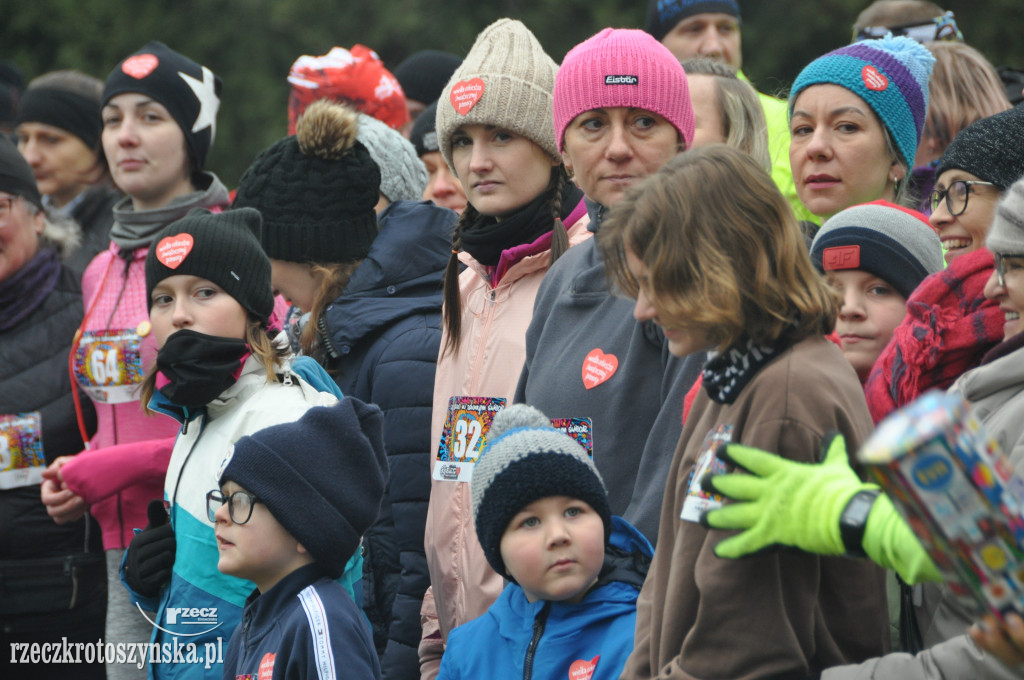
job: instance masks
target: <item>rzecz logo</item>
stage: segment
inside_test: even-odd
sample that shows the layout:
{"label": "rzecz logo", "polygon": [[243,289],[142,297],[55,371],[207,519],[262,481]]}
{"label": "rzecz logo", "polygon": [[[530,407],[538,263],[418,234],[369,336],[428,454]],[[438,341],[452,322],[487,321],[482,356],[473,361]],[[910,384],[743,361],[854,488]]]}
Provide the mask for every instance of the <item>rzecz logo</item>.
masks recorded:
{"label": "rzecz logo", "polygon": [[192,637],[205,634],[217,628],[221,625],[218,621],[217,616],[218,609],[214,607],[197,608],[181,607],[166,607],[165,612],[165,625],[172,626],[201,626],[205,629],[195,633],[188,633],[177,631],[171,631],[161,627],[157,622],[150,619],[137,602],[138,609],[149,622],[160,630],[173,635],[185,637]]}

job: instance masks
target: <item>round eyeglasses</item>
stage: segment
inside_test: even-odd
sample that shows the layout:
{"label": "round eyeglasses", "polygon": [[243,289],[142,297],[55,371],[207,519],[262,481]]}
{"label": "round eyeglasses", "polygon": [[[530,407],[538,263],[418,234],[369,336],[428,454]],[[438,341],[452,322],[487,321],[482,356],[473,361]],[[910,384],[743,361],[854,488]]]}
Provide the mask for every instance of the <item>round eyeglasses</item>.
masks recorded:
{"label": "round eyeglasses", "polygon": [[208,516],[211,522],[216,523],[215,512],[226,503],[228,505],[229,517],[235,524],[244,525],[251,519],[254,505],[261,501],[253,494],[243,491],[237,491],[227,496],[218,490],[212,490],[206,495]]}
{"label": "round eyeglasses", "polygon": [[930,203],[933,213],[939,205],[944,199],[946,208],[950,215],[954,217],[963,214],[967,207],[971,186],[996,186],[992,183],[984,181],[959,180],[951,183],[947,189],[941,190],[937,189],[932,191],[930,195]]}

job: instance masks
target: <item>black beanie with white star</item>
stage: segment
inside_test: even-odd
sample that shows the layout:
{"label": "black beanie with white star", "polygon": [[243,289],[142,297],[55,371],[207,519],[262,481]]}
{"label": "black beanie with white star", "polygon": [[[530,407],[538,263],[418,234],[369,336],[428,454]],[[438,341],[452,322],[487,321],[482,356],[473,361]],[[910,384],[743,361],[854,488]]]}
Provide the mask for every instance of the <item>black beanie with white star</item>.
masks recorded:
{"label": "black beanie with white star", "polygon": [[210,69],[191,60],[158,41],[152,41],[117,65],[106,79],[100,106],[106,106],[114,96],[125,93],[138,93],[148,96],[165,107],[184,133],[187,145],[197,164],[197,169],[202,169],[216,133],[216,117],[219,107],[222,82]]}

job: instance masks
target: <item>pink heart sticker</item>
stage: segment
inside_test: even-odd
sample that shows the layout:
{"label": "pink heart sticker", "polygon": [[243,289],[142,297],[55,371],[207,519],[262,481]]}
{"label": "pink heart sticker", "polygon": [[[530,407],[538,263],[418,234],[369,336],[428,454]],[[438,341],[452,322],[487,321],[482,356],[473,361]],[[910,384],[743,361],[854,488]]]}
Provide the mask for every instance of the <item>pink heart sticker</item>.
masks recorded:
{"label": "pink heart sticker", "polygon": [[452,105],[458,114],[465,116],[481,98],[484,92],[484,82],[479,78],[473,78],[467,81],[459,81],[452,88],[450,92],[450,100]]}
{"label": "pink heart sticker", "polygon": [[611,354],[606,354],[599,348],[594,348],[585,358],[582,368],[582,377],[585,388],[589,390],[607,381],[616,372],[618,365],[618,358]]}
{"label": "pink heart sticker", "polygon": [[583,660],[576,660],[570,665],[569,674],[569,680],[591,680],[599,658],[599,654],[589,661]]}
{"label": "pink heart sticker", "polygon": [[149,75],[158,65],[159,61],[158,57],[152,54],[141,54],[132,56],[126,59],[122,64],[122,71],[126,74],[137,79],[142,79]]}
{"label": "pink heart sticker", "polygon": [[889,80],[872,65],[865,65],[862,70],[862,79],[865,85],[869,90],[876,91],[883,91],[889,86]]}
{"label": "pink heart sticker", "polygon": [[186,258],[190,252],[194,243],[194,239],[190,234],[184,233],[179,234],[163,238],[156,246],[156,254],[157,260],[165,266],[171,269],[176,269]]}

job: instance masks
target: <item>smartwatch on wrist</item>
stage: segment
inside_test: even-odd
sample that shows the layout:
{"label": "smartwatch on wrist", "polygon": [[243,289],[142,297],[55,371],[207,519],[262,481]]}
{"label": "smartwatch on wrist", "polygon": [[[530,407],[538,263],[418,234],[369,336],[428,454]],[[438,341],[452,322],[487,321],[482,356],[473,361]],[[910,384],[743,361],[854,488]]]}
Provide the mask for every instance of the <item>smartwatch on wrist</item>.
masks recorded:
{"label": "smartwatch on wrist", "polygon": [[860,558],[868,557],[862,545],[868,517],[875,501],[880,494],[880,490],[876,489],[859,491],[850,500],[842,512],[840,519],[840,533],[846,556]]}

